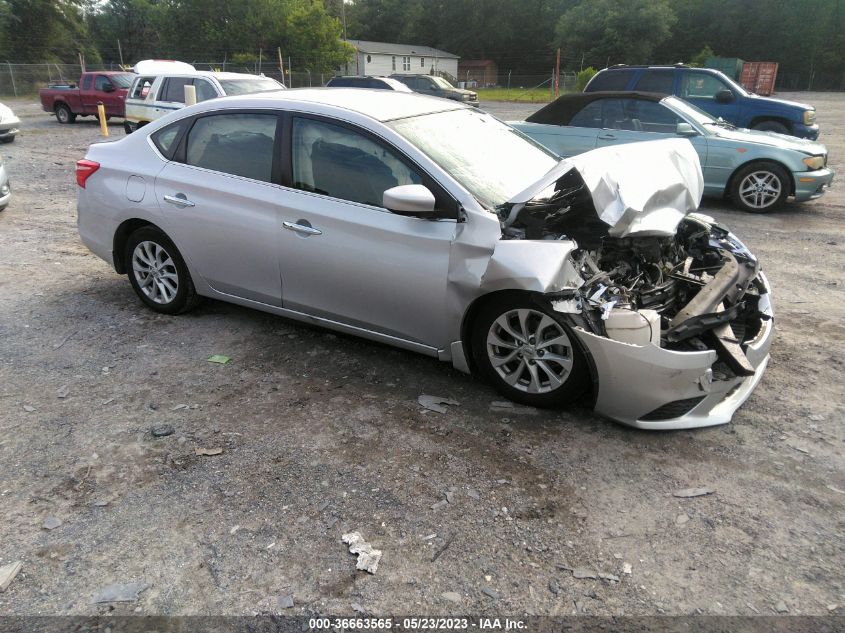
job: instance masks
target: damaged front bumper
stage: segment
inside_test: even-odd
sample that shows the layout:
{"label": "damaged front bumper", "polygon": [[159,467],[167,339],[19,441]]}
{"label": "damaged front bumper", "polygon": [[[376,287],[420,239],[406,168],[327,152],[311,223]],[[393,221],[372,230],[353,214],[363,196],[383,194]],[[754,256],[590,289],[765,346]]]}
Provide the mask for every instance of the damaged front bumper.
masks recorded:
{"label": "damaged front bumper", "polygon": [[729,423],[734,413],[746,400],[759,382],[767,366],[774,330],[769,284],[764,275],[758,274],[766,292],[759,297],[758,310],[770,318],[762,320],[760,330],[754,338],[743,346],[746,359],[754,371],[748,376],[725,376],[714,370],[718,355],[716,351],[672,351],[651,344],[634,345],[595,335],[581,328],[573,330],[591,358],[598,380],[595,408],[596,412],[621,423],[643,429],[658,430],[688,429]]}

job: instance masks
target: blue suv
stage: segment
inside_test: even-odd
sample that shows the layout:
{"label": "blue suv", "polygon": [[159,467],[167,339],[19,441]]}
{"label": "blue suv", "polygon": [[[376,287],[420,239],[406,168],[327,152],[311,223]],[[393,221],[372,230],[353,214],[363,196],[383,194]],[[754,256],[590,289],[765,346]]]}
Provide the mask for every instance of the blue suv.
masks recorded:
{"label": "blue suv", "polygon": [[813,140],[818,139],[819,127],[815,122],[816,112],[813,106],[784,100],[762,97],[748,92],[721,72],[713,69],[688,67],[683,65],[669,66],[637,66],[617,65],[599,71],[585,87],[584,92],[632,90],[678,96],[714,117],[719,117],[739,127],[780,133]]}

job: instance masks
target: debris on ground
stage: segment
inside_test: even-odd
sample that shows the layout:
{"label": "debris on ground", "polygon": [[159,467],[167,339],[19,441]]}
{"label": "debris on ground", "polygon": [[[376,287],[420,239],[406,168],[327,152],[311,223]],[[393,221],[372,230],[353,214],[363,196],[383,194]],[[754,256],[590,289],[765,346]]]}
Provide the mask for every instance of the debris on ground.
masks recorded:
{"label": "debris on ground", "polygon": [[228,364],[233,360],[229,357],[224,355],[216,354],[211,356],[207,360],[208,362],[220,364]]}
{"label": "debris on ground", "polygon": [[0,592],[4,592],[6,590],[22,568],[22,561],[16,561],[14,562],[0,567]]}
{"label": "debris on ground", "polygon": [[376,572],[380,560],[382,556],[382,551],[373,548],[371,544],[367,543],[359,532],[355,531],[342,535],[342,541],[349,546],[349,552],[358,556],[356,568],[372,574]]}
{"label": "debris on ground", "polygon": [[683,514],[678,515],[675,520],[675,522],[677,526],[681,526],[687,523],[690,519],[690,518],[687,514],[683,513]]}
{"label": "debris on ground", "polygon": [[294,602],[292,594],[286,594],[279,597],[277,605],[279,609],[288,609],[294,607]]}
{"label": "debris on ground", "polygon": [[832,491],[836,492],[837,493],[845,495],[845,491],[842,490],[830,485],[825,486]]}
{"label": "debris on ground", "polygon": [[494,600],[498,600],[500,598],[500,594],[496,590],[489,586],[486,585],[481,588],[481,592],[485,595],[489,597]]}
{"label": "debris on ground", "polygon": [[198,456],[214,456],[219,455],[223,453],[223,449],[219,447],[215,447],[213,448],[196,448],[194,453]]}
{"label": "debris on ground", "polygon": [[35,407],[34,407],[30,405],[23,405],[23,407],[21,408],[25,409],[23,410],[30,413],[35,411],[36,410]]}
{"label": "debris on ground", "polygon": [[622,573],[624,574],[631,575],[632,573],[632,567],[631,563],[625,562],[622,567]]}
{"label": "debris on ground", "polygon": [[600,579],[609,581],[614,582],[620,582],[620,578],[617,576],[613,574],[600,572],[599,575],[598,573]]}
{"label": "debris on ground", "polygon": [[458,604],[462,602],[462,596],[457,592],[452,591],[449,591],[441,593],[441,597],[448,601]]}
{"label": "debris on ground", "polygon": [[356,602],[352,602],[350,606],[351,606],[354,611],[360,613],[366,613],[366,608],[358,603]]}
{"label": "debris on ground", "polygon": [[190,409],[190,405],[186,404],[178,404],[171,408],[171,411],[184,410]]}
{"label": "debris on ground", "polygon": [[579,567],[572,570],[572,576],[577,579],[598,579],[598,574],[594,570],[582,567]]}
{"label": "debris on ground", "polygon": [[560,588],[558,583],[555,579],[551,579],[548,584],[548,588],[551,593],[555,595],[559,595]]}
{"label": "debris on ground", "polygon": [[788,613],[789,611],[788,607],[787,606],[783,600],[779,601],[778,601],[775,607],[776,612],[781,613]]}
{"label": "debris on ground", "polygon": [[702,487],[700,488],[690,488],[678,490],[672,493],[674,497],[683,498],[690,498],[708,495],[713,493],[712,489]]}
{"label": "debris on ground", "polygon": [[69,394],[70,389],[68,385],[63,385],[57,389],[56,393],[56,397],[60,399],[66,399]]}
{"label": "debris on ground", "polygon": [[441,499],[443,500],[438,501],[431,505],[431,509],[435,511],[437,511],[448,506],[448,501],[445,499]]}
{"label": "debris on ground", "polygon": [[161,424],[163,425],[152,426],[150,430],[153,437],[159,438],[168,436],[173,434],[175,430],[173,426],[168,424]]}
{"label": "debris on ground", "polygon": [[53,516],[48,516],[45,520],[42,525],[43,528],[47,530],[52,530],[57,528],[63,524],[63,521],[57,517]]}
{"label": "debris on ground", "polygon": [[148,585],[144,583],[130,583],[126,584],[114,584],[108,585],[98,590],[92,600],[92,604],[98,604],[120,602],[136,602],[139,598],[139,594],[147,589]]}
{"label": "debris on ground", "polygon": [[418,403],[426,409],[439,413],[444,414],[447,412],[447,407],[442,405],[460,406],[459,402],[442,397],[423,394],[418,397]]}
{"label": "debris on ground", "polygon": [[519,415],[536,415],[540,412],[537,408],[520,405],[507,401],[494,401],[490,403],[489,411],[496,413],[505,413]]}

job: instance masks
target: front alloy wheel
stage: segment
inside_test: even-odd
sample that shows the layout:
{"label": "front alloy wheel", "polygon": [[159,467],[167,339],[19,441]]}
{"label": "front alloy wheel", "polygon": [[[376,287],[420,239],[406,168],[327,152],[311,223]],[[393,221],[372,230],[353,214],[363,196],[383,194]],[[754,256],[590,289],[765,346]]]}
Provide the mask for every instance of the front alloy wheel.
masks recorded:
{"label": "front alloy wheel", "polygon": [[771,163],[757,163],[745,167],[734,177],[732,186],[731,196],[736,204],[744,210],[757,213],[769,211],[781,204],[788,195],[790,183],[788,175],[779,165]]}
{"label": "front alloy wheel", "polygon": [[481,371],[503,395],[513,400],[533,406],[557,406],[569,403],[583,393],[587,385],[585,361],[568,328],[551,315],[526,301],[510,301],[510,305],[497,302],[483,309],[476,323],[478,328],[473,337],[476,363]]}

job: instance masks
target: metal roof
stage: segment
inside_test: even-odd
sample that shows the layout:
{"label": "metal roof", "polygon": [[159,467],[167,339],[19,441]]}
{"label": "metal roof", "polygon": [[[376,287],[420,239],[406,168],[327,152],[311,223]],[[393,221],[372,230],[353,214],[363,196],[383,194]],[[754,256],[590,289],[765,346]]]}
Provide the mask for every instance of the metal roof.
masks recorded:
{"label": "metal roof", "polygon": [[445,51],[424,45],[399,44],[358,40],[345,40],[351,45],[355,47],[359,52],[370,53],[377,53],[401,56],[415,55],[427,57],[450,58],[459,59],[459,56]]}

